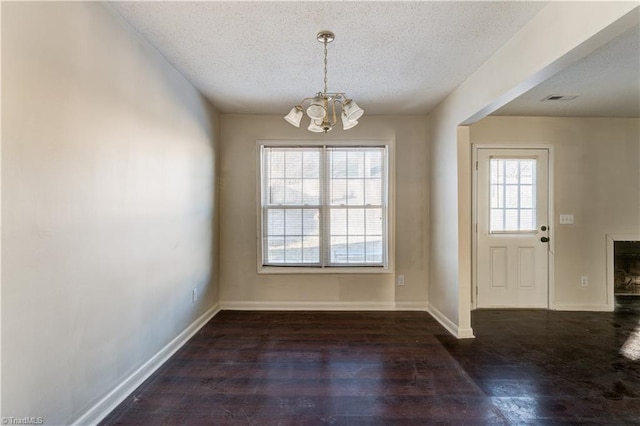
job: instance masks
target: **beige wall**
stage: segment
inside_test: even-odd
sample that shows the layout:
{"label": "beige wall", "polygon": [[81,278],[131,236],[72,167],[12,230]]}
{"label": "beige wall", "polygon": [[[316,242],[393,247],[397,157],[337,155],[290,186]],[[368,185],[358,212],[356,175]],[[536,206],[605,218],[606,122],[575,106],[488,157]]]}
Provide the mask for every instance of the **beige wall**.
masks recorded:
{"label": "beige wall", "polygon": [[429,116],[431,219],[429,298],[430,311],[455,334],[461,337],[472,337],[470,315],[471,299],[471,164],[467,130],[457,128],[481,119],[573,62],[580,59],[633,26],[637,23],[638,2],[551,2],[438,106]]}
{"label": "beige wall", "polygon": [[[214,222],[214,196],[217,126],[214,112],[190,85],[106,6],[91,2],[50,3],[2,2],[2,417],[42,416],[47,424],[69,424],[146,362],[217,302]],[[190,297],[193,287],[199,290],[200,298],[194,305]]]}
{"label": "beige wall", "polygon": [[[555,230],[553,234],[555,241],[555,296],[551,306],[560,309],[607,309],[608,295],[606,284],[606,252],[605,235],[613,233],[640,234],[640,119],[508,117],[489,117],[471,126],[471,142],[475,144],[548,144],[552,146],[554,156],[552,189],[554,197],[555,215],[551,223]],[[559,225],[559,214],[574,214],[574,225]],[[580,276],[589,276],[589,287],[580,287]]]}
{"label": "beige wall", "polygon": [[[378,309],[411,308],[425,308],[427,299],[427,223],[428,219],[427,188],[427,131],[425,117],[415,116],[396,117],[388,116],[364,116],[359,127],[346,131],[335,129],[329,134],[316,135],[303,128],[298,129],[285,122],[281,116],[257,116],[223,115],[221,119],[220,232],[220,299],[223,307],[250,308]],[[314,140],[318,142],[340,140],[384,140],[395,141],[396,205],[395,217],[396,235],[396,273],[405,275],[406,286],[394,286],[394,274],[261,275],[257,273],[257,163],[256,140]]]}

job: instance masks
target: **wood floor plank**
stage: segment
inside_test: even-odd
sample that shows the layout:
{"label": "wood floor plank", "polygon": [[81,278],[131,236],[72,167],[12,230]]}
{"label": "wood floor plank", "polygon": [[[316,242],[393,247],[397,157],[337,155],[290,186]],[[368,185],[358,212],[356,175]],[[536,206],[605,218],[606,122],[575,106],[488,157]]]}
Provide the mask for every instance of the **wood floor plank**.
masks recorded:
{"label": "wood floor plank", "polygon": [[449,335],[429,314],[422,312],[284,312],[222,311],[207,324],[160,369],[135,391],[103,421],[103,425],[134,424],[340,424],[351,425],[382,424],[532,424],[556,422],[608,424],[640,423],[640,366],[620,355],[620,348],[638,326],[638,311],[624,313],[571,313],[525,310],[520,311],[475,311],[472,317],[476,339],[458,340]]}

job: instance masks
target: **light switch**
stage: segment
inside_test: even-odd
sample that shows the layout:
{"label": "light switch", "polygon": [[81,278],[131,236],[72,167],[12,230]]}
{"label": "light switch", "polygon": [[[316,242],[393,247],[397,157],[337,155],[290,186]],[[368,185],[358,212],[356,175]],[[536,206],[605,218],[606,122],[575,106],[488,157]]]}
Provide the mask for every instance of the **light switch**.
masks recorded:
{"label": "light switch", "polygon": [[562,214],[560,215],[559,224],[563,225],[572,224],[574,223],[574,215],[570,214]]}

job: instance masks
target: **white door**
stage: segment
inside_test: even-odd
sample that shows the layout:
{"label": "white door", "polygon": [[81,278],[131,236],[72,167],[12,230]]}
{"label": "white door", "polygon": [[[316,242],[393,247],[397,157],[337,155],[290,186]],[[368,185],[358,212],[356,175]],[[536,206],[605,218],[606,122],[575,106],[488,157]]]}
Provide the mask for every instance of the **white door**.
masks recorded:
{"label": "white door", "polygon": [[477,227],[476,250],[476,307],[481,308],[548,308],[548,268],[549,232],[548,228],[549,176],[549,157],[547,149],[497,149],[479,148],[477,152],[476,203]]}

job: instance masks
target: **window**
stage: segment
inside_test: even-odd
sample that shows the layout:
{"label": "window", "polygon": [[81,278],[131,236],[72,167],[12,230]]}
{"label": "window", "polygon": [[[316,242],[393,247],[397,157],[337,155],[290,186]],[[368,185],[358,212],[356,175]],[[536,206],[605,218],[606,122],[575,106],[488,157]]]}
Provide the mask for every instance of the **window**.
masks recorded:
{"label": "window", "polygon": [[535,219],[536,215],[535,192],[535,185],[536,159],[520,159],[490,158],[490,232],[528,232],[535,231],[536,227]]}
{"label": "window", "polygon": [[388,150],[386,146],[363,146],[353,147],[319,146],[300,147],[262,145],[261,150],[261,226],[262,266],[289,266],[322,268],[333,267],[388,267],[388,202]]}

